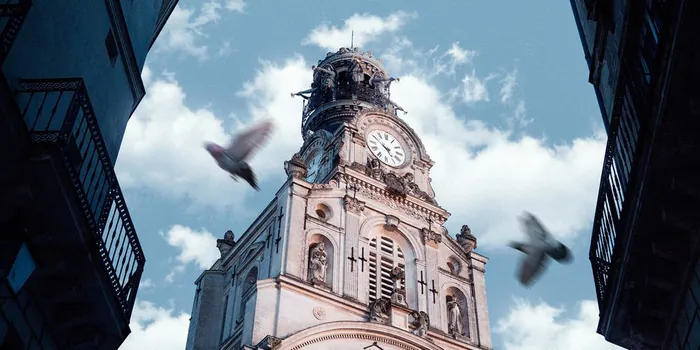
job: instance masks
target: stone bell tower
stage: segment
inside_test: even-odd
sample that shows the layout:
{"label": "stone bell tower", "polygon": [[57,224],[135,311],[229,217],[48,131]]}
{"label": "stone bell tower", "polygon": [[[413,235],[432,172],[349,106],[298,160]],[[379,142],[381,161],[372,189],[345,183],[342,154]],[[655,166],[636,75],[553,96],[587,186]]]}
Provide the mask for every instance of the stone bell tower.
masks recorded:
{"label": "stone bell tower", "polygon": [[237,241],[231,231],[217,243],[222,257],[198,278],[187,349],[431,349],[492,349],[484,274],[487,259],[475,251],[477,240],[467,225],[452,239],[443,225],[450,214],[439,206],[430,182],[430,169],[433,164],[417,134],[399,117],[398,112],[407,113],[390,98],[390,85],[399,80],[389,76],[378,59],[355,48],[341,48],[316,64],[311,88],[291,95],[304,98],[302,121],[303,146],[284,165],[288,178],[267,207]]}

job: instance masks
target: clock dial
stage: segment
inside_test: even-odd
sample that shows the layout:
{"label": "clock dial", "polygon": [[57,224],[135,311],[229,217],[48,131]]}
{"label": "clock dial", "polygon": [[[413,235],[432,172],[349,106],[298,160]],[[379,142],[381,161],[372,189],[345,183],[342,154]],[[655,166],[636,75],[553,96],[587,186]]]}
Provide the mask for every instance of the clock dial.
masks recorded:
{"label": "clock dial", "polygon": [[383,130],[372,130],[367,136],[368,146],[372,154],[378,158],[381,162],[394,167],[402,165],[406,159],[406,153],[400,142],[391,134]]}
{"label": "clock dial", "polygon": [[320,174],[321,170],[321,160],[322,154],[319,152],[315,152],[312,156],[307,162],[307,175],[306,180],[309,182],[313,182],[317,179]]}

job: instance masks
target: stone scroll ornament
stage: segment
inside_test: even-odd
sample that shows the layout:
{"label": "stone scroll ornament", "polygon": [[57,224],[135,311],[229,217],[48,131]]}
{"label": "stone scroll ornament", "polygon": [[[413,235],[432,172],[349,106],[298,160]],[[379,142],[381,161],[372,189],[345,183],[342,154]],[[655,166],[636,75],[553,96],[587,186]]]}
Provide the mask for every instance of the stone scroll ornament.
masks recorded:
{"label": "stone scroll ornament", "polygon": [[387,318],[391,305],[390,300],[384,298],[380,298],[373,301],[369,304],[370,321],[383,323],[386,316]]}
{"label": "stone scroll ornament", "polygon": [[423,311],[415,311],[415,310],[411,312],[411,316],[415,319],[411,324],[412,326],[416,327],[412,334],[414,334],[421,337],[425,337],[427,335],[430,324],[430,320],[428,314]]}

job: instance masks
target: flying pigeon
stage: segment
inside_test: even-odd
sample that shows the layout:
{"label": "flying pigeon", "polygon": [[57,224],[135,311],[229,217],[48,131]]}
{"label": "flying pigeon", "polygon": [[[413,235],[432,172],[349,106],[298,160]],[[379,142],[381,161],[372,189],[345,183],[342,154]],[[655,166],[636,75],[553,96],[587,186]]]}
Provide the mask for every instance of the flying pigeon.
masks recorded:
{"label": "flying pigeon", "polygon": [[549,258],[551,258],[561,263],[569,263],[572,259],[572,255],[568,247],[558,241],[544,228],[536,217],[529,212],[525,212],[523,216],[518,218],[521,224],[521,228],[529,237],[529,243],[513,242],[509,243],[509,246],[527,255],[521,262],[517,276],[521,284],[528,287],[546,268]]}
{"label": "flying pigeon", "polygon": [[234,137],[229,146],[225,148],[215,143],[211,142],[205,143],[204,147],[216,161],[219,167],[226,171],[230,174],[231,178],[238,182],[238,177],[242,178],[251,185],[254,189],[259,190],[255,174],[250,166],[246,161],[250,158],[254,151],[261,147],[263,143],[267,141],[274,128],[274,124],[270,120],[265,120],[242,132]]}

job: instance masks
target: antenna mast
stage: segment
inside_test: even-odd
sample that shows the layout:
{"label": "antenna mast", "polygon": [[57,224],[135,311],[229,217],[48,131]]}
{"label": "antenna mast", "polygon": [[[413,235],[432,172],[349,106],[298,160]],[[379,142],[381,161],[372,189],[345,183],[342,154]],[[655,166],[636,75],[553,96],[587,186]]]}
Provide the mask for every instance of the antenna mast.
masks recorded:
{"label": "antenna mast", "polygon": [[350,48],[354,48],[354,31],[351,31],[351,44]]}

